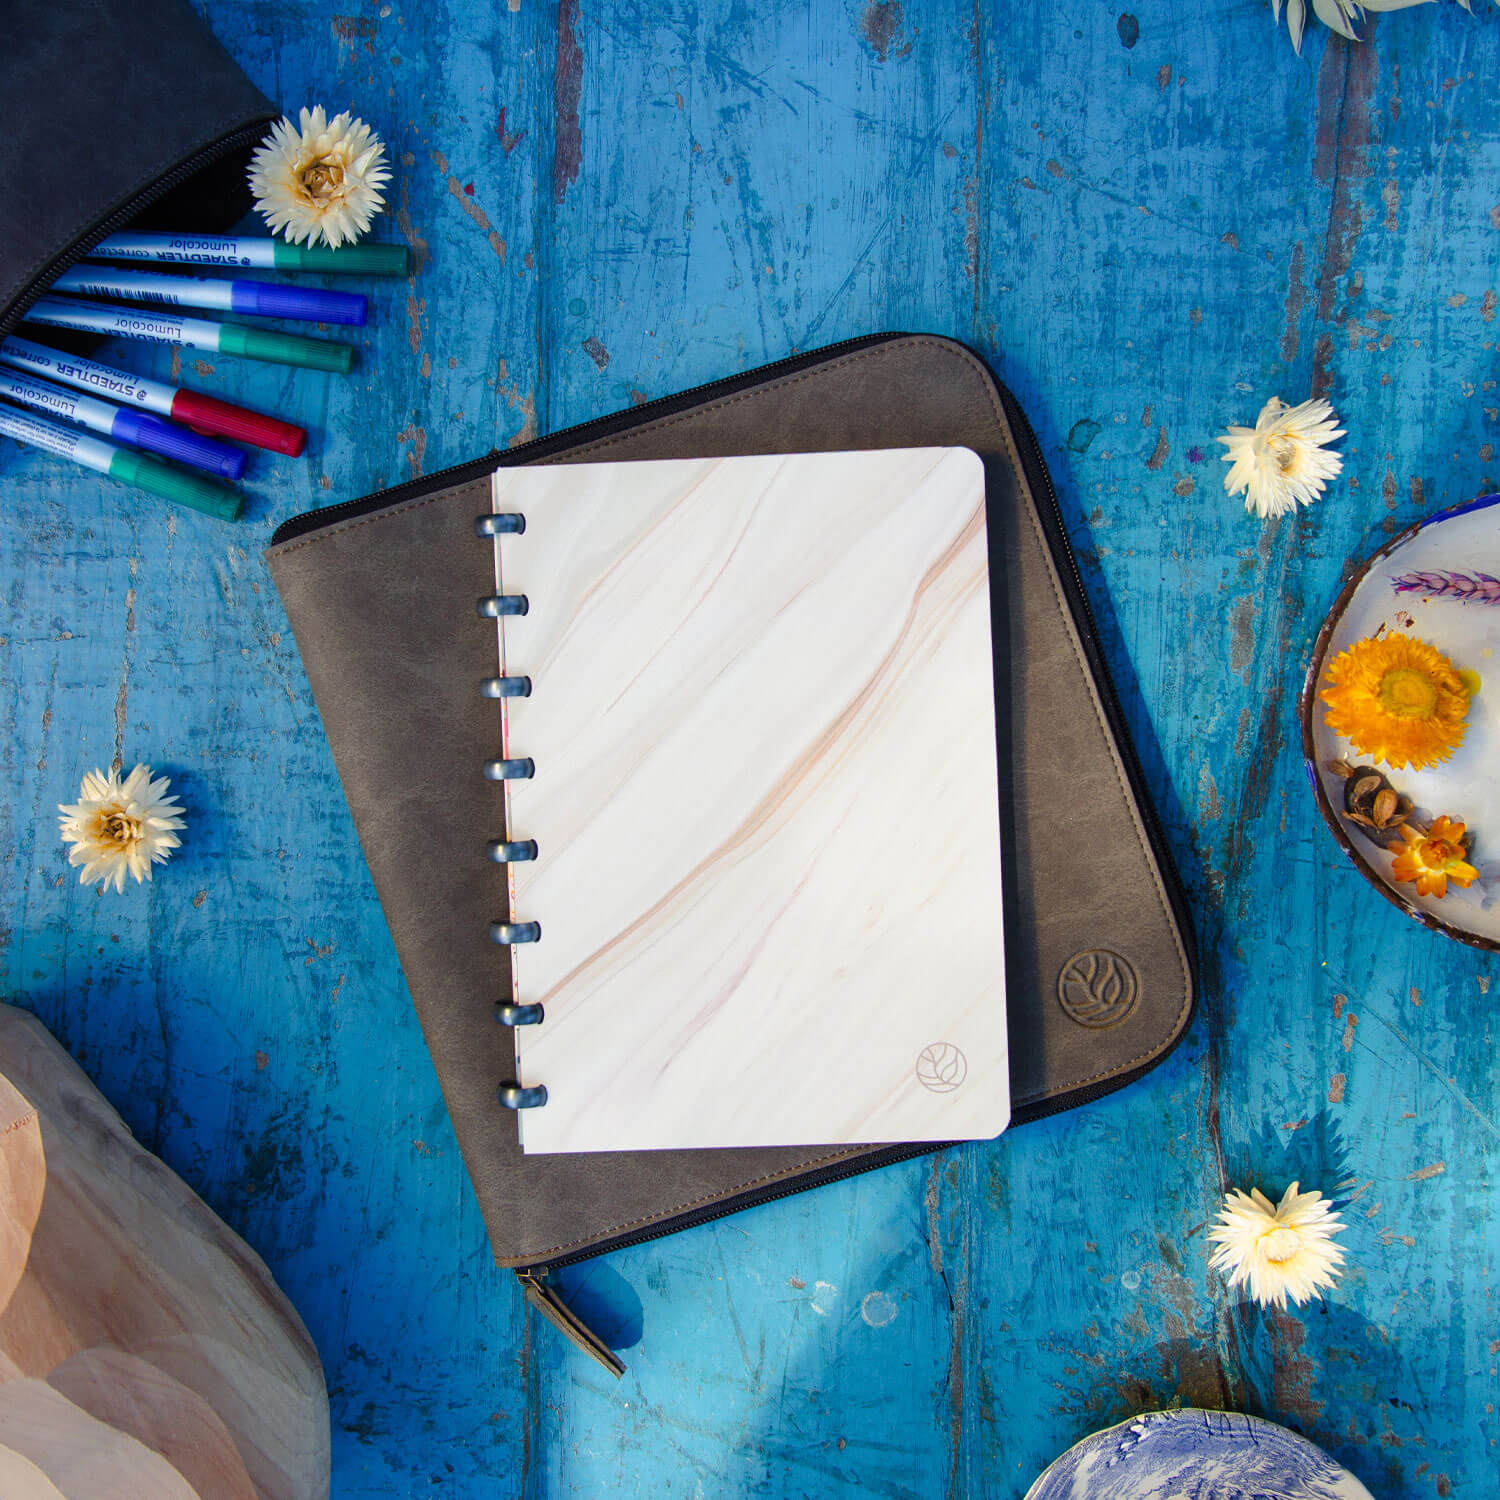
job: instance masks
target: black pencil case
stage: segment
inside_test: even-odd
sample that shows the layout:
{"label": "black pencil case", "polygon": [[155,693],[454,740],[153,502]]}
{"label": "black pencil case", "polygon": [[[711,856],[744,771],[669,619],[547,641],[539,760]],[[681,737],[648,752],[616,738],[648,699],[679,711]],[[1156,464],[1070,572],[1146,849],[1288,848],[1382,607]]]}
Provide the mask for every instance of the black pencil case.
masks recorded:
{"label": "black pencil case", "polygon": [[[245,177],[249,156],[280,112],[256,89],[185,0],[13,0],[6,6],[4,47],[0,47],[0,94],[9,106],[0,144],[0,337],[14,331],[26,311],[57,277],[107,235],[128,227],[219,231],[229,229],[251,206]],[[49,331],[48,341],[81,347],[89,340]]]}

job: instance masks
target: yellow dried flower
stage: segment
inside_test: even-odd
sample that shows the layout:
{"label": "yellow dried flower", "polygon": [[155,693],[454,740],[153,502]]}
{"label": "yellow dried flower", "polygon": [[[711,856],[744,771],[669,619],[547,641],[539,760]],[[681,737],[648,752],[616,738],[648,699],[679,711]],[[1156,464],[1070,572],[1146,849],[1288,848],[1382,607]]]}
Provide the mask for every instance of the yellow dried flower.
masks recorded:
{"label": "yellow dried flower", "polygon": [[1478,878],[1478,870],[1467,862],[1466,831],[1464,823],[1442,816],[1436,818],[1425,835],[1405,824],[1399,829],[1404,843],[1389,846],[1396,854],[1392,874],[1398,883],[1414,882],[1418,895],[1445,899],[1448,880],[1466,889]]}
{"label": "yellow dried flower", "polygon": [[1447,760],[1463,741],[1470,698],[1469,688],[1454,665],[1430,644],[1401,635],[1359,640],[1328,663],[1324,678],[1331,685],[1319,695],[1329,707],[1324,719],[1329,728],[1349,739],[1358,751],[1399,768],[1419,769]]}

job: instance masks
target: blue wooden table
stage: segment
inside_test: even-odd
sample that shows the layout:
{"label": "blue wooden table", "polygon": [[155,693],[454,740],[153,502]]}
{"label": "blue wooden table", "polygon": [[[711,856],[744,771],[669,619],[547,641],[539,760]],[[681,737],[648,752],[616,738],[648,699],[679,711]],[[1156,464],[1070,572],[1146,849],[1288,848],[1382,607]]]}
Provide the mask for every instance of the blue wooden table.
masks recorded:
{"label": "blue wooden table", "polygon": [[[207,19],[254,80],[284,105],[354,106],[395,150],[388,234],[414,246],[418,275],[377,289],[360,367],[348,380],[122,345],[119,360],[310,424],[304,458],[256,457],[246,520],[218,524],[0,444],[1,982],[48,1023],[135,1129],[263,1255],[311,1328],[328,1374],[338,1496],[1018,1496],[1051,1457],[1091,1429],[1165,1403],[1228,1406],[1272,1416],[1316,1438],[1382,1497],[1492,1496],[1497,1474],[1496,960],[1413,926],[1368,889],[1318,823],[1301,769],[1293,701],[1312,639],[1346,569],[1411,520],[1500,485],[1500,16],[1443,3],[1376,20],[1357,47],[1312,30],[1299,60],[1260,0],[995,5],[839,0],[799,6],[270,0],[211,0]],[[525,1313],[513,1278],[495,1268],[289,632],[258,553],[284,517],[797,351],[887,327],[949,333],[978,347],[1029,408],[1053,472],[1126,709],[1194,907],[1202,951],[1202,1008],[1184,1044],[1148,1078],[1085,1109],[626,1251],[572,1272],[571,1289],[628,1347],[618,1385]],[[1205,1234],[1225,1186],[1296,1179],[1346,1199],[1348,1273],[1329,1302],[1287,1314],[1250,1312],[1206,1268]],[[151,886],[100,897],[67,870],[53,815],[88,768],[124,758],[165,769],[188,804],[187,843]],[[1346,477],[1305,514],[1264,526],[1223,495],[1214,434],[1266,400],[1327,391],[1348,425]]]}

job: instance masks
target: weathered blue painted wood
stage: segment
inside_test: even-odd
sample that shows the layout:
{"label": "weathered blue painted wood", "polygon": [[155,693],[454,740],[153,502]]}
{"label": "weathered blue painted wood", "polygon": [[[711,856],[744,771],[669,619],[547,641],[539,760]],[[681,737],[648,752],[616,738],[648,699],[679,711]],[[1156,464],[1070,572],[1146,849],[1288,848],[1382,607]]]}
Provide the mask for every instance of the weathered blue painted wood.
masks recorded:
{"label": "weathered blue painted wood", "polygon": [[[419,275],[376,296],[362,366],[348,381],[220,361],[187,367],[204,387],[305,418],[316,431],[306,458],[257,460],[248,522],[232,529],[0,449],[1,702],[11,731],[0,744],[0,985],[50,1023],[139,1133],[264,1254],[314,1332],[332,1391],[338,1494],[1014,1496],[1068,1442],[1129,1412],[1174,1401],[1233,1405],[1289,1422],[1325,1444],[1382,1496],[1487,1495],[1496,1475],[1493,1287],[1498,1253],[1492,959],[1413,928],[1369,892],[1318,827],[1299,767],[1292,702],[1312,637],[1346,567],[1395,528],[1497,484],[1496,294],[1500,284],[1500,20],[1443,4],[1371,22],[1360,48],[1312,35],[1299,62],[1261,4],[962,8],[942,0],[792,7],[361,5],[216,0],[205,13],[250,74],[283,103],[353,104],[396,149],[392,231],[418,249]],[[1085,1110],[624,1252],[571,1273],[573,1294],[629,1348],[618,1385],[525,1316],[510,1277],[495,1271],[286,625],[257,553],[285,515],[836,338],[890,327],[924,328],[973,341],[1024,399],[1042,438],[1137,741],[1196,909],[1204,958],[1203,1013],[1182,1048],[1148,1079]],[[1330,1304],[1294,1315],[1247,1313],[1205,1269],[1204,1233],[1224,1184],[1299,1179],[1348,1198],[1350,1271]],[[120,755],[166,767],[189,803],[188,844],[150,889],[101,899],[71,880],[51,817],[85,770]],[[1214,432],[1309,390],[1327,390],[1349,426],[1347,480],[1303,516],[1264,528],[1222,496]]]}

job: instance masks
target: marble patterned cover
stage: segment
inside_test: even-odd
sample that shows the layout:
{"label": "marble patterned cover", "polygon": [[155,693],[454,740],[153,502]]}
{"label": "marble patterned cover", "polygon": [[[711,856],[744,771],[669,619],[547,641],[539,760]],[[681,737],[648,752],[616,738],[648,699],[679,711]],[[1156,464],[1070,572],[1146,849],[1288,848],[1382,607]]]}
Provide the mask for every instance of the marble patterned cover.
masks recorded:
{"label": "marble patterned cover", "polygon": [[538,859],[509,866],[512,920],[539,922],[541,941],[512,948],[515,1000],[545,1005],[545,1022],[517,1030],[521,1082],[547,1085],[549,1102],[520,1116],[526,1152],[947,1140],[995,1136],[1009,1120],[999,819],[983,470],[978,456],[962,448],[500,469],[493,480],[493,508],[525,514],[526,532],[496,538],[497,592],[527,594],[529,613],[500,622],[501,671],[532,677],[532,696],[504,703],[504,754],[535,759],[535,778],[506,783],[508,838],[537,840]]}

